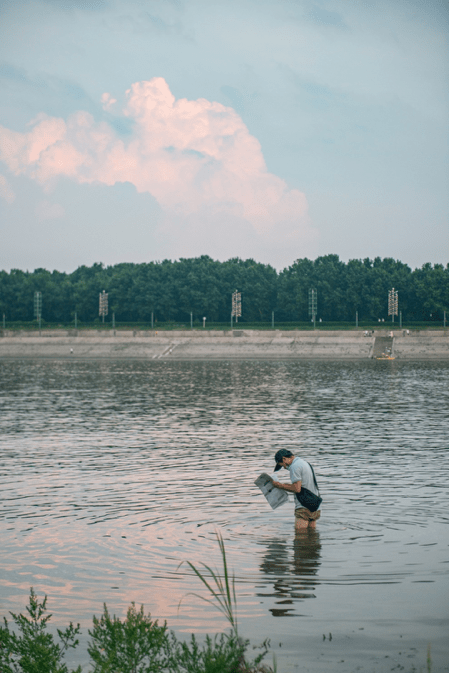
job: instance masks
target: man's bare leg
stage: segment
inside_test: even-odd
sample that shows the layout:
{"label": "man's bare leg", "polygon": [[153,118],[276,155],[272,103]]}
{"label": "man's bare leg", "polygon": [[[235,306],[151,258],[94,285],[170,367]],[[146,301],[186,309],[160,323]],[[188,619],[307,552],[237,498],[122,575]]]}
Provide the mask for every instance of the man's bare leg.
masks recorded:
{"label": "man's bare leg", "polygon": [[311,521],[300,518],[295,520],[295,530],[297,531],[304,530],[308,528],[315,529],[316,527],[316,521],[313,520]]}
{"label": "man's bare leg", "polygon": [[310,521],[300,518],[296,518],[295,521],[295,530],[297,531],[306,529],[309,525]]}

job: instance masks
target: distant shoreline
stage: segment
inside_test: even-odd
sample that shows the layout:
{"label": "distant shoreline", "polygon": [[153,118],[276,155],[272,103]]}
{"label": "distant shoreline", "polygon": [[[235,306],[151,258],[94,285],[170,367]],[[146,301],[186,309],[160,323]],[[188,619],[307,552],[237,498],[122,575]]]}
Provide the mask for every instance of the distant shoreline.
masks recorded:
{"label": "distant shoreline", "polygon": [[173,330],[169,331],[147,330],[53,330],[31,331],[0,330],[0,360],[24,358],[77,359],[197,360],[285,359],[290,360],[340,359],[357,360],[375,358],[386,349],[397,360],[449,360],[449,329],[409,331],[397,329],[337,331],[307,330],[235,330],[231,331],[211,330]]}

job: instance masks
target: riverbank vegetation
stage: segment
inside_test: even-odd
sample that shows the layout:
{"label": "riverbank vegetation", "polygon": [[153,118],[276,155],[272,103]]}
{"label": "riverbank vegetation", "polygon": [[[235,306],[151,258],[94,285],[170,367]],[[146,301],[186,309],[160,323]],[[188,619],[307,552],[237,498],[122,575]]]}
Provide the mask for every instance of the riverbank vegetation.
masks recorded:
{"label": "riverbank vegetation", "polygon": [[137,264],[123,263],[105,267],[100,263],[80,267],[71,273],[38,269],[31,271],[14,270],[0,272],[0,327],[3,314],[9,326],[29,324],[34,320],[34,292],[42,293],[42,318],[46,324],[88,326],[99,325],[99,293],[105,290],[108,294],[108,314],[105,321],[111,326],[112,319],[121,325],[160,326],[203,326],[203,317],[207,319],[206,325],[221,329],[230,327],[231,295],[237,288],[242,296],[242,315],[238,322],[240,326],[270,328],[274,318],[277,326],[303,323],[310,326],[309,305],[309,288],[317,291],[317,326],[330,323],[354,326],[356,318],[360,325],[388,321],[388,293],[393,287],[399,294],[399,309],[405,322],[442,325],[444,313],[449,311],[449,266],[426,264],[421,268],[413,270],[402,262],[387,258],[341,261],[337,255],[328,255],[315,260],[301,259],[279,272],[269,265],[259,263],[251,259],[243,260],[236,258],[220,263],[207,256],[195,258]]}
{"label": "riverbank vegetation", "polygon": [[[260,663],[268,651],[267,643],[261,644],[259,656],[250,661],[247,657],[249,642],[240,638],[234,629],[212,637],[208,636],[200,643],[192,633],[190,640],[181,641],[168,629],[167,624],[152,620],[150,614],[145,614],[143,606],[139,609],[132,603],[124,620],[110,614],[106,605],[100,618],[93,616],[93,627],[89,631],[90,640],[88,647],[90,673],[273,673],[273,669]],[[79,645],[80,626],[71,624],[64,630],[57,629],[57,638],[48,629],[48,623],[51,617],[47,612],[47,596],[41,602],[32,589],[25,614],[11,613],[15,625],[13,630],[5,617],[4,625],[0,627],[0,670],[4,673],[82,673],[82,666],[70,670],[65,660],[67,651]]]}
{"label": "riverbank vegetation", "polygon": [[[133,602],[128,609],[124,620],[110,614],[106,604],[100,617],[93,616],[93,628],[89,630],[90,640],[88,646],[91,673],[275,673],[276,669],[261,664],[268,652],[269,640],[264,641],[258,648],[259,654],[253,658],[248,659],[249,641],[241,638],[238,632],[237,611],[234,576],[229,573],[224,544],[221,534],[217,531],[217,536],[223,569],[219,572],[204,564],[201,570],[190,562],[185,562],[208,590],[211,598],[197,596],[212,604],[220,610],[230,624],[230,631],[207,637],[200,643],[193,633],[188,641],[179,641],[174,632],[168,630],[167,624],[152,620],[150,614],[145,614],[143,604],[138,610]],[[0,672],[5,673],[82,673],[81,665],[70,671],[64,660],[67,651],[79,646],[80,625],[74,626],[72,621],[64,631],[57,628],[58,640],[47,628],[52,614],[47,614],[47,596],[40,602],[32,587],[26,614],[11,613],[15,626],[11,629],[6,617],[0,629]]]}

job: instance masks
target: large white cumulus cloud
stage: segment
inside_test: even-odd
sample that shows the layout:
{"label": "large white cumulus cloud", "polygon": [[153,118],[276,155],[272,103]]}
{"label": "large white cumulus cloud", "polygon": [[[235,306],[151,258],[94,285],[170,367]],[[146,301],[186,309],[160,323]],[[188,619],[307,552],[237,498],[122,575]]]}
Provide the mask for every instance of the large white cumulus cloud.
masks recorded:
{"label": "large white cumulus cloud", "polygon": [[[204,99],[193,101],[182,99],[176,100],[163,77],[133,84],[128,92],[123,114],[132,122],[132,133],[123,140],[107,122],[97,123],[89,113],[81,111],[75,113],[66,120],[41,116],[31,124],[28,133],[18,133],[0,126],[0,158],[15,175],[24,174],[44,185],[49,185],[59,176],[66,176],[80,183],[102,183],[110,186],[118,182],[132,182],[138,192],[150,192],[162,208],[166,222],[187,227],[195,218],[204,219],[203,228],[223,227],[226,222],[238,222],[264,239],[275,238],[280,235],[298,241],[311,236],[307,218],[307,204],[304,194],[288,187],[285,181],[267,171],[259,142],[249,132],[242,120],[233,109]],[[116,101],[108,94],[104,94],[102,100],[105,110],[115,109]]]}

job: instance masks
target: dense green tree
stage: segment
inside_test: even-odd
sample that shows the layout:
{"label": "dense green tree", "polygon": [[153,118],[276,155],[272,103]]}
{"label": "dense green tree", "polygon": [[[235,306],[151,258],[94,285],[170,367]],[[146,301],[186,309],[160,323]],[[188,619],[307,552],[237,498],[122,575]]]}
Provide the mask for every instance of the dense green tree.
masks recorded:
{"label": "dense green tree", "polygon": [[412,307],[413,313],[416,319],[427,320],[432,319],[440,321],[445,310],[449,314],[449,264],[445,267],[437,263],[433,268],[431,264],[424,264],[421,269],[417,269],[413,275],[413,292],[415,301]]}
{"label": "dense green tree", "polygon": [[80,267],[70,274],[38,268],[32,272],[13,269],[8,273],[0,270],[0,314],[6,313],[7,321],[33,321],[34,292],[41,291],[43,301],[42,317],[47,322],[67,324],[73,322],[76,311],[79,323],[89,324],[99,320],[99,295],[104,289],[109,295],[109,322],[113,312],[119,322],[149,322],[152,313],[156,321],[189,322],[191,312],[196,323],[206,316],[209,322],[230,323],[232,293],[237,289],[242,293],[242,323],[269,322],[272,310],[276,312],[276,321],[309,321],[308,306],[309,289],[314,288],[318,294],[318,317],[325,321],[354,321],[356,310],[360,320],[388,319],[388,293],[393,287],[399,292],[399,307],[405,320],[441,320],[445,311],[449,312],[449,266],[427,264],[413,271],[405,264],[392,258],[356,259],[345,263],[336,255],[326,255],[313,260],[299,259],[279,273],[271,266],[248,259],[233,258],[221,263],[204,254],[200,257],[137,264],[123,263],[107,267],[100,263]]}

